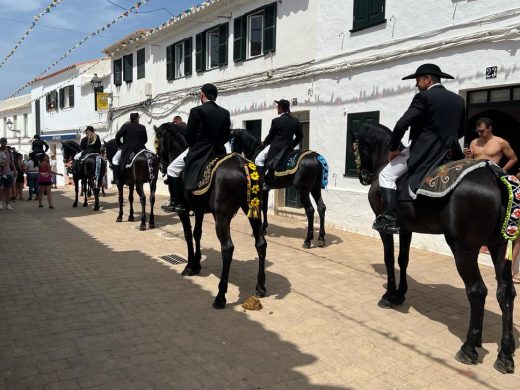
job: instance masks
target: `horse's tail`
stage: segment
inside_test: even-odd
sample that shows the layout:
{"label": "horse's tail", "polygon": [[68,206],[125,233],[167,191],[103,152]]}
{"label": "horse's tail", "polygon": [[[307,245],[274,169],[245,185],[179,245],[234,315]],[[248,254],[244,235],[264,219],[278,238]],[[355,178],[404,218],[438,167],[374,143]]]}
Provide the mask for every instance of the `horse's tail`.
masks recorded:
{"label": "horse's tail", "polygon": [[240,161],[244,169],[246,175],[247,185],[247,196],[248,210],[247,217],[254,219],[259,219],[261,214],[260,212],[261,208],[261,198],[260,194],[261,190],[260,183],[260,175],[256,166],[255,163],[244,158],[239,158]]}
{"label": "horse's tail", "polygon": [[320,154],[316,154],[316,159],[318,160],[322,167],[321,187],[321,188],[325,189],[327,187],[328,183],[328,170],[329,172],[328,164],[324,156]]}

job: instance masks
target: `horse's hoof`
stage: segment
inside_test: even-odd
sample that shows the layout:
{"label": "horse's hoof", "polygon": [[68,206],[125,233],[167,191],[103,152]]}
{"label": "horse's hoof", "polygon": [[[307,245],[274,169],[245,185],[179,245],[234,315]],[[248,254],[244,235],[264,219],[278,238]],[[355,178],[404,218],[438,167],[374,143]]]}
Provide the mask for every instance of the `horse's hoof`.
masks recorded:
{"label": "horse's hoof", "polygon": [[98,207],[94,207],[93,210],[95,211],[99,211],[99,205]]}
{"label": "horse's hoof", "polygon": [[135,220],[134,216],[129,216],[127,221],[132,222]]}
{"label": "horse's hoof", "polygon": [[200,274],[200,268],[197,270],[190,268],[192,267],[186,266],[181,275],[184,276],[192,276]]}
{"label": "horse's hoof", "polygon": [[498,371],[503,374],[514,373],[514,362],[512,358],[508,359],[499,355],[496,360],[494,364],[494,368]]}
{"label": "horse's hoof", "polygon": [[217,297],[214,302],[213,304],[213,308],[218,309],[224,309],[226,305],[226,300],[225,298],[221,298],[223,299]]}
{"label": "horse's hoof", "polygon": [[393,306],[391,302],[384,296],[379,300],[378,305],[380,308],[384,308],[386,309],[393,308]]}
{"label": "horse's hoof", "polygon": [[72,207],[74,208],[78,207],[78,204],[77,203],[73,203]]}
{"label": "horse's hoof", "polygon": [[317,243],[317,246],[320,247],[324,247],[326,243],[325,240],[326,239],[319,239]]}
{"label": "horse's hoof", "polygon": [[154,229],[155,228],[155,224],[149,224],[148,227],[150,229]]}
{"label": "horse's hoof", "polygon": [[257,284],[255,291],[255,295],[262,298],[266,296],[266,290],[264,286],[258,286]]}
{"label": "horse's hoof", "polygon": [[265,228],[262,229],[262,234],[265,235],[267,235],[267,229]]}
{"label": "horse's hoof", "polygon": [[305,240],[303,244],[303,247],[308,249],[311,248],[311,242],[307,240]]}
{"label": "horse's hoof", "polygon": [[116,222],[122,222],[122,217],[120,216],[118,216],[116,220]]}
{"label": "horse's hoof", "polygon": [[146,225],[140,225],[139,230],[141,231],[145,231],[146,229]]}
{"label": "horse's hoof", "polygon": [[88,205],[88,203],[83,203],[82,205],[83,207],[87,207]]}
{"label": "horse's hoof", "polygon": [[473,353],[469,353],[462,348],[457,352],[456,356],[455,354],[455,359],[461,363],[465,364],[472,365],[476,364],[478,356],[477,352],[476,351]]}

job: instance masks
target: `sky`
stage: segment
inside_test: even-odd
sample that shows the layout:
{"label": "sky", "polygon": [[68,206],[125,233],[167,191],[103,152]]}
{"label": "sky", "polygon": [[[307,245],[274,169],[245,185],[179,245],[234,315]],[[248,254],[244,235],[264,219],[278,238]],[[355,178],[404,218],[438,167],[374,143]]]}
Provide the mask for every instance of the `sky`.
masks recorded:
{"label": "sky", "polygon": [[[77,43],[90,33],[107,24],[134,5],[137,0],[64,0],[42,16],[31,33],[25,39],[14,53],[0,69],[0,100],[3,100],[40,74]],[[150,0],[135,13],[131,14],[100,34],[87,40],[84,44],[75,49],[71,54],[46,73],[49,74],[72,64],[104,56],[102,49],[116,42],[137,29],[155,27],[194,5],[200,4],[203,0]],[[40,14],[53,0],[0,0],[0,64],[30,26],[35,16]],[[24,90],[21,94],[30,93],[30,87]]]}

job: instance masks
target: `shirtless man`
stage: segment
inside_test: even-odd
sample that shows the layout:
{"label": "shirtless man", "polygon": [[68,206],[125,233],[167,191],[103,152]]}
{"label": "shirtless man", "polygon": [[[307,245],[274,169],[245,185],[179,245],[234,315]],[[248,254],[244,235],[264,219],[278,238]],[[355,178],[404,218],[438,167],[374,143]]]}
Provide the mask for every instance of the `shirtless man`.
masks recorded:
{"label": "shirtless man", "polygon": [[504,171],[509,172],[511,171],[518,161],[515,153],[508,142],[502,138],[493,135],[492,130],[492,121],[488,118],[480,118],[476,124],[476,131],[478,132],[479,138],[472,141],[469,147],[464,149],[465,158],[473,158],[483,160],[490,160],[498,164],[504,155],[508,159],[507,163],[503,166]]}

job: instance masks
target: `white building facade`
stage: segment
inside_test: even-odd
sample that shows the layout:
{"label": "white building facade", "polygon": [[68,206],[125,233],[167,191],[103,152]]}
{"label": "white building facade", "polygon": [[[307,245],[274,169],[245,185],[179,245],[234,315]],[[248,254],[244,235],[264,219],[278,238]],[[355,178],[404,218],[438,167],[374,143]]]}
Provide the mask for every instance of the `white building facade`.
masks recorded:
{"label": "white building facade", "polygon": [[63,185],[66,171],[61,148],[61,141],[72,140],[79,142],[87,125],[92,125],[102,140],[108,132],[107,124],[108,111],[97,110],[94,90],[91,82],[95,74],[100,80],[97,91],[101,92],[106,89],[110,80],[110,59],[98,59],[82,63],[71,65],[47,76],[41,77],[32,86],[31,94],[33,116],[35,133],[40,135],[41,139],[45,140],[50,148],[48,154],[56,156],[58,172],[65,175],[57,177],[58,185]]}
{"label": "white building facade", "polygon": [[[110,132],[114,133],[127,120],[129,112],[140,111],[141,121],[148,129],[149,147],[153,147],[153,125],[158,125],[180,114],[186,121],[190,108],[198,104],[197,93],[203,83],[212,82],[220,89],[217,103],[231,111],[233,128],[246,128],[262,138],[267,135],[271,121],[276,115],[274,100],[284,98],[290,100],[292,112],[302,121],[305,135],[303,146],[323,154],[329,162],[329,186],[323,195],[327,208],[327,223],[338,228],[376,237],[371,227],[374,218],[367,201],[368,188],[361,186],[355,171],[351,142],[347,130],[365,121],[379,122],[391,128],[407,108],[416,91],[414,80],[402,81],[401,77],[413,73],[421,63],[435,63],[456,79],[444,82],[447,88],[459,94],[466,100],[468,129],[474,128],[476,119],[484,115],[493,119],[495,134],[506,138],[520,155],[520,75],[517,71],[520,55],[517,50],[520,45],[520,4],[506,0],[483,2],[456,0],[426,0],[419,2],[408,0],[292,0],[274,1],[217,0],[206,2],[186,14],[150,31],[141,31],[105,49],[112,62],[113,75],[110,90],[112,97]],[[275,213],[298,214],[297,201],[291,191],[279,191],[274,200]],[[445,253],[450,253],[442,238],[416,234],[413,240],[414,246]],[[467,141],[477,134],[469,130]]]}
{"label": "white building facade", "polygon": [[0,102],[0,137],[6,137],[9,146],[15,147],[17,151],[23,154],[28,154],[31,150],[31,144],[32,138],[35,133],[35,129],[32,125],[31,94],[24,95],[4,100]]}

